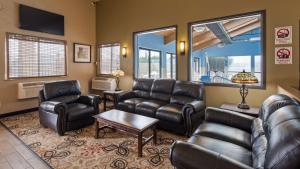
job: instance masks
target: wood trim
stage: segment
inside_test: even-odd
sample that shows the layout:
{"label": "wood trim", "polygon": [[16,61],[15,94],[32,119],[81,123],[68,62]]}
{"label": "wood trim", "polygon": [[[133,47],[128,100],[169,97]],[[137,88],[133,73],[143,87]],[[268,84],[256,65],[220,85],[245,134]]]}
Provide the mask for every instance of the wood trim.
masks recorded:
{"label": "wood trim", "polygon": [[[187,67],[188,71],[187,76],[188,74],[188,81],[192,81],[191,78],[191,70],[192,68],[191,63],[192,43],[192,38],[193,40],[191,33],[192,32],[191,27],[196,24],[223,20],[236,18],[241,17],[245,17],[257,14],[261,14],[261,21],[262,33],[261,38],[262,36],[262,41],[261,45],[262,45],[261,49],[262,59],[263,64],[262,65],[262,72],[263,76],[262,79],[262,83],[260,86],[248,85],[246,86],[249,88],[266,90],[266,73],[267,75],[266,68],[267,67],[266,60],[266,14],[266,10],[258,10],[260,11],[256,11],[239,14],[232,15],[221,17],[201,20],[189,22],[187,25],[188,29],[188,65]],[[206,83],[204,82],[205,85],[210,86],[234,87],[239,87],[242,86],[238,84],[234,84],[214,83]],[[299,83],[300,85],[300,80]]]}
{"label": "wood trim", "polygon": [[12,112],[4,113],[5,114],[0,114],[0,118],[3,118],[11,116],[23,114],[33,112],[38,110],[38,107],[33,107],[35,108],[26,109]]}

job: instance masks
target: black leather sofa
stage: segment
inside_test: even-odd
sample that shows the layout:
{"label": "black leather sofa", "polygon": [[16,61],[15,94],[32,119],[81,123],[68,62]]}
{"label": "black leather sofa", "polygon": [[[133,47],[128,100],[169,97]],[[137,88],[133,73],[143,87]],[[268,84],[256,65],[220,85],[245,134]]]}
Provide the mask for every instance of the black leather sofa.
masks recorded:
{"label": "black leather sofa", "polygon": [[160,120],[158,126],[159,128],[174,132],[179,134],[183,134],[189,136],[194,130],[202,121],[204,117],[204,111],[206,107],[205,100],[205,94],[204,85],[200,83],[193,83],[189,82],[177,81],[170,79],[159,79],[155,80],[151,79],[136,79],[133,86],[132,91],[122,93],[117,96],[117,102],[116,109],[138,114],[159,119]]}
{"label": "black leather sofa", "polygon": [[43,90],[40,91],[39,96],[39,113],[40,123],[42,126],[51,128],[58,132],[59,135],[64,135],[64,132],[81,128],[94,123],[94,118],[91,116],[99,113],[99,108],[100,100],[99,96],[95,95],[83,96],[81,94],[79,81],[75,80],[69,81],[61,81],[45,83]]}
{"label": "black leather sofa", "polygon": [[270,97],[262,104],[260,111],[259,118],[256,118],[230,111],[214,108],[207,108],[205,115],[205,120],[192,135],[187,142],[178,141],[173,144],[170,151],[170,159],[173,166],[178,169],[268,169],[300,169],[300,106],[296,101],[287,96],[278,94]]}

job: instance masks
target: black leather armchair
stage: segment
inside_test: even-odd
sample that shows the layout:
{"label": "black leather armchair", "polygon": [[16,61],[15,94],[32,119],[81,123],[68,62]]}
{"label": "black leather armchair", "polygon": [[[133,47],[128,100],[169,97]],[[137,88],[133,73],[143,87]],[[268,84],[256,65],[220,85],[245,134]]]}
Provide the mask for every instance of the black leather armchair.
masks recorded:
{"label": "black leather armchair", "polygon": [[45,83],[43,90],[40,91],[39,96],[39,109],[40,123],[42,126],[51,128],[58,132],[59,135],[63,135],[67,131],[78,129],[94,123],[94,118],[91,116],[99,113],[100,96],[95,95],[81,96],[80,86],[79,81],[73,80],[71,81],[60,81],[48,83]]}
{"label": "black leather armchair", "polygon": [[269,97],[262,105],[260,111],[260,117],[256,118],[231,111],[215,108],[207,108],[204,121],[196,130],[187,142],[180,141],[176,141],[171,148],[169,157],[173,166],[177,169],[267,169],[296,169],[300,168],[300,163],[299,159],[300,153],[300,104],[293,99],[284,95],[278,94]]}
{"label": "black leather armchair", "polygon": [[136,79],[133,86],[132,91],[123,92],[117,96],[117,102],[116,109],[151,117],[159,119],[158,127],[162,129],[189,136],[195,129],[204,119],[204,112],[206,107],[205,100],[205,91],[203,83],[194,83],[181,81],[177,81],[170,79],[159,79],[155,80],[151,79]]}

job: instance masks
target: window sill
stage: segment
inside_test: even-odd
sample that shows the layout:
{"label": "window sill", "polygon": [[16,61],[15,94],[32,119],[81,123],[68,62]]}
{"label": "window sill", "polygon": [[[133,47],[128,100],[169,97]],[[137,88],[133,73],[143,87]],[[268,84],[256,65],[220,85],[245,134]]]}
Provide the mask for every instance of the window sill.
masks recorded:
{"label": "window sill", "polygon": [[[203,83],[206,85],[204,86],[208,86],[223,87],[228,87],[235,88],[239,88],[242,86],[239,84],[232,84],[216,83],[211,83],[196,81],[192,81],[194,82]],[[266,90],[266,84],[261,84],[260,86],[254,85],[246,85],[247,88],[254,89]]]}

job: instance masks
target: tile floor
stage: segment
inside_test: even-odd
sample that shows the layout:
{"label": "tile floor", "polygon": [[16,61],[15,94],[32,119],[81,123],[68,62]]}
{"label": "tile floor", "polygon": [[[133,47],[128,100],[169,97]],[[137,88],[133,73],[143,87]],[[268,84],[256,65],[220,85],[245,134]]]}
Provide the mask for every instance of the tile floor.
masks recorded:
{"label": "tile floor", "polygon": [[0,124],[0,169],[48,169],[49,167],[37,156],[33,153],[25,146],[13,135],[5,128]]}

